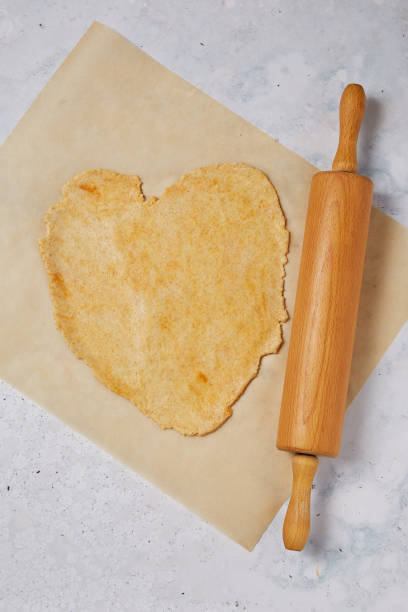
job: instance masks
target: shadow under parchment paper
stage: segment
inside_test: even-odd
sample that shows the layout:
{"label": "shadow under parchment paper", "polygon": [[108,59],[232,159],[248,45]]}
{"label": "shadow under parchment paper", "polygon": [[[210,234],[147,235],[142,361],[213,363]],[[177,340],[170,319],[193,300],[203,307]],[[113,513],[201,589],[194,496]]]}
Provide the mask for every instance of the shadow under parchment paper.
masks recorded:
{"label": "shadow under parchment paper", "polygon": [[[275,443],[291,321],[282,326],[284,342],[278,354],[264,358],[258,374],[234,406],[234,414],[218,431],[202,438],[186,438],[173,431],[162,431],[126,400],[108,390],[95,379],[89,367],[73,356],[54,324],[46,277],[36,243],[44,231],[43,215],[60,198],[61,188],[75,173],[92,168],[105,168],[142,177],[145,193],[158,195],[185,172],[204,165],[228,162],[245,162],[264,171],[276,187],[291,236],[285,282],[285,300],[290,315],[293,310],[310,183],[316,168],[162,66],[106,26],[94,24],[58,70],[0,150],[0,283],[2,315],[0,319],[0,376],[28,396],[248,549],[252,549],[290,492],[292,477],[290,455],[276,450]],[[358,391],[406,319],[408,290],[402,279],[407,277],[406,229],[374,208],[350,387],[350,399]]]}

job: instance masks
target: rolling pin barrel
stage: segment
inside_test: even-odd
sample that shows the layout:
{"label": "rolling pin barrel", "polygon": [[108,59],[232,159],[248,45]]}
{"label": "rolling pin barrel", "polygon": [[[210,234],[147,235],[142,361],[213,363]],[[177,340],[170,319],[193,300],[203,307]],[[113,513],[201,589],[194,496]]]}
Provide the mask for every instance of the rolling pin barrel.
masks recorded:
{"label": "rolling pin barrel", "polygon": [[322,172],[315,175],[312,181],[302,255],[282,402],[277,444],[279,449],[335,457],[339,451],[346,401],[367,238],[371,205],[372,185],[370,180],[358,175],[345,172]]}
{"label": "rolling pin barrel", "polygon": [[307,541],[309,529],[309,508],[311,484],[317,467],[317,459],[314,455],[336,456],[339,452],[346,401],[370,216],[373,185],[369,179],[354,173],[357,168],[356,150],[358,134],[364,112],[365,96],[363,88],[354,84],[348,86],[343,93],[340,105],[340,132],[339,145],[333,164],[333,171],[317,173],[312,180],[286,371],[277,440],[277,448],[296,452],[293,462],[293,490],[284,525],[284,540],[287,548],[300,551]]}

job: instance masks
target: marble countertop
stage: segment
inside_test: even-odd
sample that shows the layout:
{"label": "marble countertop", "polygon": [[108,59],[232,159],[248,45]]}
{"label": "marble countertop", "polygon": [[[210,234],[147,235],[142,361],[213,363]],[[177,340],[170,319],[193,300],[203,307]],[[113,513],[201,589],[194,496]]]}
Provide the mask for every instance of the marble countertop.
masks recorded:
{"label": "marble countertop", "polygon": [[[283,611],[301,608],[306,612],[342,611],[346,609],[403,612],[408,594],[408,408],[408,329],[405,325],[346,415],[341,454],[336,460],[321,460],[312,501],[311,539],[303,554],[284,551],[281,541],[284,506],[252,554],[245,551],[4,383],[0,386],[0,610],[144,611],[222,612],[228,610]],[[375,205],[408,225],[408,165],[406,159],[407,126],[408,6],[404,0],[315,1],[235,0],[196,2],[184,0],[110,0],[35,0],[4,0],[0,5],[0,143],[4,140],[86,28],[96,19],[118,30],[147,53],[321,168],[328,169],[337,144],[339,95],[346,82],[362,82],[369,100],[361,137],[360,170],[375,181]]]}

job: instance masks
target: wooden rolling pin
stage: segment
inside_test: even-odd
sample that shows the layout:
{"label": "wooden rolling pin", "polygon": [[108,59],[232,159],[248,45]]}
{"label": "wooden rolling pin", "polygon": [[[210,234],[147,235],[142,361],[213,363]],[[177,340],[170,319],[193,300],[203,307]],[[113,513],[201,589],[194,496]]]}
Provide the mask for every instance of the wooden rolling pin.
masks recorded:
{"label": "wooden rolling pin", "polygon": [[340,104],[340,132],[338,149],[332,165],[332,171],[317,173],[312,179],[285,379],[277,441],[277,448],[297,453],[293,456],[293,488],[283,528],[283,539],[287,549],[302,550],[307,542],[310,526],[310,494],[318,463],[317,455],[335,457],[339,452],[348,385],[370,216],[373,186],[369,179],[357,174],[357,139],[365,108],[365,91],[359,84],[350,84],[344,90]]}

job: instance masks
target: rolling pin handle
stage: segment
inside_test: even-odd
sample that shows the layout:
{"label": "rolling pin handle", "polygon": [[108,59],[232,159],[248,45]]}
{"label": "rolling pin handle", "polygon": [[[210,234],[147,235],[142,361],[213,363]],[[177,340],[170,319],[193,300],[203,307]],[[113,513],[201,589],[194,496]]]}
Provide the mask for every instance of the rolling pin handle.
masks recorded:
{"label": "rolling pin handle", "polygon": [[366,99],[364,90],[362,86],[358,84],[350,84],[344,89],[340,103],[340,128],[338,148],[332,166],[332,170],[335,171],[357,172],[357,142],[360,128],[364,115]]}
{"label": "rolling pin handle", "polygon": [[283,529],[283,538],[285,546],[288,550],[301,551],[305,546],[308,539],[310,528],[310,498],[313,481],[318,465],[318,459],[316,456],[297,453],[293,455],[292,461],[293,479],[292,492],[285,519]]}

